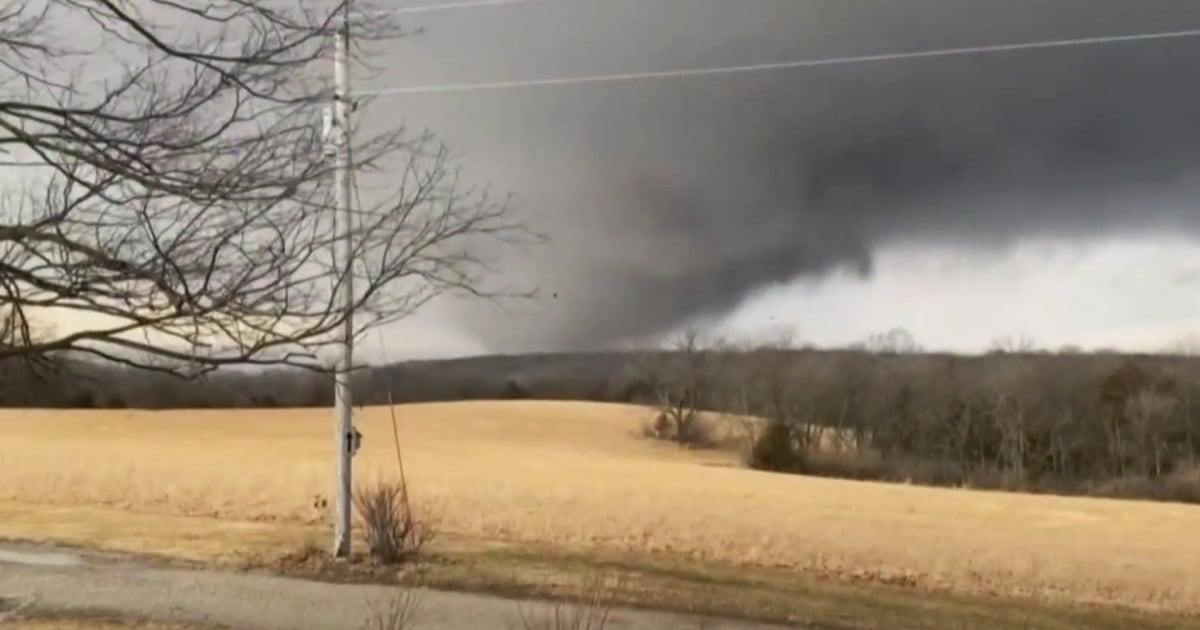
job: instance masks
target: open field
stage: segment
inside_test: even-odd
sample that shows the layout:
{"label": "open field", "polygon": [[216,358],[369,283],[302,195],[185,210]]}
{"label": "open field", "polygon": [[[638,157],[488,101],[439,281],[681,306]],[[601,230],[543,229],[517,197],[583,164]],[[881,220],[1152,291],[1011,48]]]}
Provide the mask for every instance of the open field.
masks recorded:
{"label": "open field", "polygon": [[[516,401],[411,405],[398,408],[405,462],[413,492],[441,516],[445,553],[510,554],[527,553],[598,554],[614,558],[677,558],[723,566],[744,566],[776,576],[825,577],[944,590],[963,595],[1029,596],[1047,603],[1113,604],[1148,611],[1200,614],[1200,507],[965,491],[816,479],[741,470],[734,452],[683,450],[637,437],[648,412],[639,408],[605,404]],[[327,532],[312,506],[314,495],[328,496],[332,485],[331,414],[327,409],[156,412],[6,410],[0,414],[0,537],[46,540],[223,561],[290,549]],[[360,477],[396,473],[391,424],[385,407],[360,411],[365,446],[355,461]]]}

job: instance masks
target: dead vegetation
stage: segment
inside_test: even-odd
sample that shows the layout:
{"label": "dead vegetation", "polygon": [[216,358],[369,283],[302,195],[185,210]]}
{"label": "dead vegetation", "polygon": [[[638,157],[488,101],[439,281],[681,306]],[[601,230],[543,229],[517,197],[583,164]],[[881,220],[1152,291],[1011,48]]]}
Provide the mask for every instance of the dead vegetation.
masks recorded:
{"label": "dead vegetation", "polygon": [[584,579],[564,601],[533,604],[522,603],[517,606],[521,621],[520,630],[603,630],[609,622],[613,607],[626,584],[621,576],[608,576],[601,574],[591,574]]}
{"label": "dead vegetation", "polygon": [[422,601],[419,592],[414,589],[403,587],[396,587],[389,597],[381,599],[369,599],[364,603],[367,611],[366,628],[370,630],[409,630],[418,626],[416,620],[421,609]]}
{"label": "dead vegetation", "polygon": [[652,396],[653,421],[645,428],[645,436],[689,446],[713,446],[712,427],[700,420],[715,411],[742,422],[745,464],[755,469],[858,480],[1189,502],[1200,501],[1200,363],[1191,359],[1047,354],[1034,352],[1028,339],[997,340],[994,352],[984,357],[920,355],[918,346],[900,330],[875,336],[861,352],[821,353],[795,350],[787,340],[755,347],[703,342],[695,332],[682,335],[668,352],[643,356],[639,379]]}
{"label": "dead vegetation", "polygon": [[20,625],[10,625],[15,630],[192,630],[220,630],[214,626],[140,620],[112,620],[92,618],[75,619],[56,617],[54,618],[25,618],[20,620]]}
{"label": "dead vegetation", "polygon": [[377,562],[384,564],[399,564],[415,558],[436,535],[436,522],[431,515],[422,512],[411,500],[407,483],[402,480],[389,480],[381,479],[358,487],[353,496],[353,500],[364,534],[369,556]]}
{"label": "dead vegetation", "polygon": [[816,475],[949,486],[1193,502],[1200,496],[1197,470],[1200,460],[1200,373],[1192,363],[1159,364],[1129,359],[1100,360],[1011,353],[982,358],[849,355],[820,364],[804,362],[754,378],[750,387],[757,401],[751,405],[770,424],[754,449],[751,464],[759,468]]}
{"label": "dead vegetation", "polygon": [[711,429],[702,420],[702,412],[717,409],[718,399],[716,353],[702,345],[698,332],[688,331],[681,335],[674,343],[670,352],[654,354],[646,358],[642,366],[643,376],[649,389],[653,391],[656,414],[645,432],[646,437],[673,442],[684,447],[703,447],[712,445]]}

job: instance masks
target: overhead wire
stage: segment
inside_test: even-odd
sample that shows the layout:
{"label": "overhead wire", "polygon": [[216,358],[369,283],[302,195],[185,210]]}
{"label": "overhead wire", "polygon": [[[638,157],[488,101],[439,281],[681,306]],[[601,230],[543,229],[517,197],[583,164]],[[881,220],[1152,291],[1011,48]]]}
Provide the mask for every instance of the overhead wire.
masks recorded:
{"label": "overhead wire", "polygon": [[1200,37],[1200,29],[1130,34],[950,48],[908,52],[899,52],[723,66],[640,72],[522,80],[387,87],[358,91],[357,94],[367,96],[394,95],[413,95],[559,86],[718,75],[894,61],[982,54],[1148,41]]}
{"label": "overhead wire", "polygon": [[424,13],[428,12],[488,7],[528,3],[533,0],[461,0],[456,2],[449,2],[433,5],[420,5],[408,7],[400,7],[393,9],[383,9],[355,12],[361,15],[390,15]]}

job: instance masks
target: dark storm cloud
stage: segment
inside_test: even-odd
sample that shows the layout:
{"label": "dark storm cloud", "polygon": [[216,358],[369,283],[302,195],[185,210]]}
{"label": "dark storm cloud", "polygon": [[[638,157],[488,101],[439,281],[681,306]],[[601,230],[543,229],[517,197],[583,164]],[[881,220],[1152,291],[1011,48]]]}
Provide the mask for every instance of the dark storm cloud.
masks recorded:
{"label": "dark storm cloud", "polygon": [[[1195,172],[1200,156],[1200,38],[1079,48],[856,65],[727,77],[412,100],[404,106],[468,153],[467,172],[517,193],[520,204],[554,240],[548,247],[504,259],[509,279],[539,285],[544,297],[503,315],[487,307],[446,304],[447,313],[499,350],[554,349],[596,346],[664,330],[698,316],[720,316],[761,288],[844,266],[868,274],[873,250],[890,243],[916,241],[999,247],[1027,235],[1076,238],[1140,232],[1200,235]],[[430,81],[488,79],[704,66],[1200,27],[1200,3],[1189,0],[826,0],[671,0],[562,2],[518,12],[438,19],[429,26],[454,44],[421,52],[406,68],[428,64]]]}

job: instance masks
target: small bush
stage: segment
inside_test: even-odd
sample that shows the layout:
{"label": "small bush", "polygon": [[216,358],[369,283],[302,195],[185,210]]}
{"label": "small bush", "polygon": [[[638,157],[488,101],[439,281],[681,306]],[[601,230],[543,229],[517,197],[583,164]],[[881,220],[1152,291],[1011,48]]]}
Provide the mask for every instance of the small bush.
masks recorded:
{"label": "small bush", "polygon": [[917,479],[910,476],[901,479],[892,467],[876,453],[851,451],[852,452],[814,452],[806,453],[801,469],[803,473],[814,476],[861,481],[903,481],[919,483],[927,483],[925,476],[918,473]]}
{"label": "small bush", "polygon": [[603,630],[607,624],[613,607],[623,586],[623,581],[617,578],[614,583],[599,576],[591,576],[585,580],[577,592],[567,601],[554,604],[540,612],[528,610],[519,604],[519,611],[523,630]]}
{"label": "small bush", "polygon": [[276,408],[282,407],[286,406],[271,393],[263,393],[265,394],[252,395],[249,406],[253,408]]}
{"label": "small bush", "polygon": [[746,456],[746,465],[757,470],[794,473],[804,472],[805,454],[798,446],[790,428],[785,423],[777,421],[769,421],[761,432],[753,441]]}
{"label": "small bush", "polygon": [[418,554],[425,545],[433,539],[436,532],[434,525],[428,517],[417,513],[410,502],[407,486],[403,481],[378,481],[358,488],[354,497],[354,504],[365,530],[368,552],[373,559],[384,564],[394,564],[403,562]]}
{"label": "small bush", "polygon": [[78,409],[91,409],[96,407],[96,399],[93,393],[85,390],[77,393],[72,399],[70,404],[71,408]]}
{"label": "small bush", "polygon": [[508,400],[524,400],[532,398],[532,395],[527,387],[515,380],[510,380],[506,382],[501,398]]}
{"label": "small bush", "polygon": [[642,431],[644,437],[655,440],[672,442],[683,448],[711,448],[715,443],[712,437],[712,428],[699,413],[692,412],[681,414],[671,411],[658,410],[652,420],[644,425]]}
{"label": "small bush", "polygon": [[1156,501],[1200,504],[1200,466],[1186,466],[1169,474],[1157,479],[1144,476],[1130,476],[1092,485],[1090,494],[1100,496],[1124,499],[1140,498]]}
{"label": "small bush", "polygon": [[671,424],[665,413],[659,412],[654,417],[653,421],[649,422],[643,429],[643,434],[646,438],[658,440],[665,440],[672,439]]}
{"label": "small bush", "polygon": [[368,599],[365,604],[368,614],[366,625],[371,630],[403,630],[414,626],[414,619],[419,611],[421,602],[418,592],[408,588],[402,588],[383,602],[373,599]]}
{"label": "small bush", "polygon": [[334,402],[332,383],[326,386],[326,383],[322,382],[320,387],[315,387],[309,390],[308,394],[304,397],[302,407],[326,407],[331,406]]}
{"label": "small bush", "polygon": [[[891,464],[874,452],[853,450],[837,451],[824,451],[814,448],[805,448],[794,435],[790,427],[784,423],[770,420],[761,432],[753,440],[745,457],[745,465],[757,470],[801,474],[813,476],[865,481],[872,480],[929,483],[933,473],[917,472],[922,470],[921,466],[898,467]],[[906,472],[902,475],[898,468],[903,468]]]}
{"label": "small bush", "polygon": [[680,446],[687,447],[707,448],[712,446],[711,428],[698,413],[684,423],[677,424],[675,435],[675,440]]}
{"label": "small bush", "polygon": [[1200,504],[1200,466],[1182,469],[1170,474],[1162,481],[1162,490],[1156,498],[1163,501],[1196,504]]}

